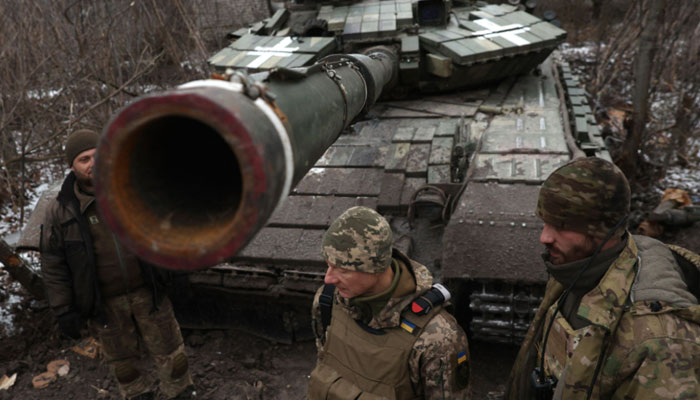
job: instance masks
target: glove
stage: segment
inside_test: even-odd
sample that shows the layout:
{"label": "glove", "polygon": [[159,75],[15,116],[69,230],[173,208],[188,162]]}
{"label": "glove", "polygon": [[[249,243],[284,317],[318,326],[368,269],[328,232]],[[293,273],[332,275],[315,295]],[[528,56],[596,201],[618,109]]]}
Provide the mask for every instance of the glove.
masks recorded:
{"label": "glove", "polygon": [[57,317],[59,327],[62,333],[66,336],[73,339],[80,339],[81,336],[80,331],[82,325],[82,321],[80,316],[77,312],[73,311],[69,311]]}

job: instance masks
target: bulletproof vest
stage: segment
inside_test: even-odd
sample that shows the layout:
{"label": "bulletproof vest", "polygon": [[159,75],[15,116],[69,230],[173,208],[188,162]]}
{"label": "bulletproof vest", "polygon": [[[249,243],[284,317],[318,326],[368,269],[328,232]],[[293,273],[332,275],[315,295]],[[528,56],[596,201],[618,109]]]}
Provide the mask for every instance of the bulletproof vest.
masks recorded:
{"label": "bulletproof vest", "polygon": [[411,399],[418,398],[413,389],[410,379],[408,364],[410,353],[416,340],[429,321],[443,309],[438,305],[421,316],[406,310],[401,317],[401,326],[378,330],[369,327],[351,318],[349,314],[339,309],[334,310],[327,332],[325,345],[320,353],[317,365],[311,374],[308,392],[308,399],[360,399],[364,400],[377,399]]}

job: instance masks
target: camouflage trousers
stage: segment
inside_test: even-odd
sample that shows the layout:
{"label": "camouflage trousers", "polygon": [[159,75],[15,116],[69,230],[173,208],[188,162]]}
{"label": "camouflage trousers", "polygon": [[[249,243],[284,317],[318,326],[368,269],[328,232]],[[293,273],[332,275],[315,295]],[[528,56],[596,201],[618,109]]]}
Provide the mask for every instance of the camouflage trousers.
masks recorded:
{"label": "camouflage trousers", "polygon": [[137,366],[142,352],[139,347],[143,346],[152,356],[158,372],[160,391],[168,398],[175,397],[192,382],[184,349],[183,339],[170,302],[168,298],[164,298],[157,310],[153,312],[153,297],[151,291],[145,288],[140,288],[130,293],[105,299],[106,325],[90,321],[91,330],[96,332],[102,347],[104,356],[118,384],[121,393],[124,398],[129,398],[152,390],[153,381],[150,374],[144,374]]}

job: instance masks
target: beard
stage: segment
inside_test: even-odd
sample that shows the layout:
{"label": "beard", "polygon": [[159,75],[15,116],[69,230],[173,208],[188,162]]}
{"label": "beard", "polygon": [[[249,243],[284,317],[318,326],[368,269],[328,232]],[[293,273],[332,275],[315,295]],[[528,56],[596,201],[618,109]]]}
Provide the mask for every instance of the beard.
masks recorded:
{"label": "beard", "polygon": [[564,264],[580,260],[591,256],[595,250],[595,243],[590,237],[586,237],[584,241],[581,243],[572,244],[569,248],[565,249],[559,248],[553,244],[546,244],[546,248],[549,255],[549,259],[552,264],[557,265]]}
{"label": "beard", "polygon": [[90,175],[80,174],[82,173],[75,172],[76,179],[79,186],[82,190],[90,194],[94,194],[94,186],[92,178],[90,172]]}

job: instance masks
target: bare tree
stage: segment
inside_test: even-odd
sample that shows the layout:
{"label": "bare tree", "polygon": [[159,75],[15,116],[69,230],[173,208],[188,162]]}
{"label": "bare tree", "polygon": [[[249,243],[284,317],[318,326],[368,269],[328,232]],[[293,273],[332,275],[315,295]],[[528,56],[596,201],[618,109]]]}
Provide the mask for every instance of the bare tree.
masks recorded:
{"label": "bare tree", "polygon": [[635,87],[633,97],[634,110],[632,131],[626,140],[620,161],[622,169],[631,180],[635,179],[638,155],[647,120],[648,101],[653,59],[656,52],[658,29],[663,17],[664,0],[648,0],[648,8],[645,13],[640,13],[641,25],[641,35],[639,39],[639,48],[636,61],[635,74]]}
{"label": "bare tree", "polygon": [[[696,71],[700,68],[700,2],[692,0],[680,0],[665,3],[661,0],[636,1],[605,3],[595,35],[598,43],[595,62],[585,65],[590,76],[586,86],[599,117],[609,116],[614,142],[623,144],[610,150],[618,164],[640,185],[651,184],[664,174],[669,164],[677,162],[691,162],[696,153],[688,154],[687,144],[700,137],[700,108],[699,77]],[[622,19],[610,17],[611,9],[619,11],[622,4],[629,5]]]}

